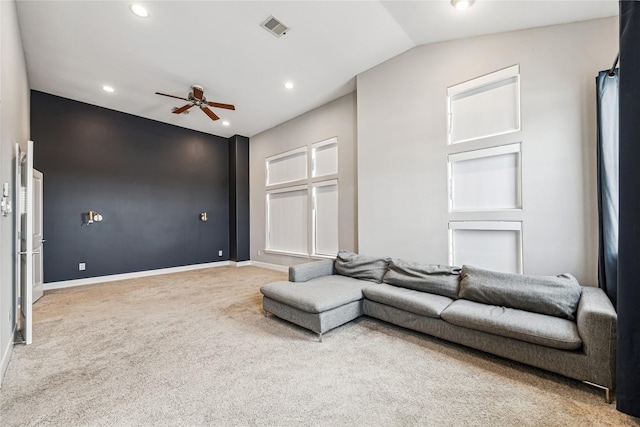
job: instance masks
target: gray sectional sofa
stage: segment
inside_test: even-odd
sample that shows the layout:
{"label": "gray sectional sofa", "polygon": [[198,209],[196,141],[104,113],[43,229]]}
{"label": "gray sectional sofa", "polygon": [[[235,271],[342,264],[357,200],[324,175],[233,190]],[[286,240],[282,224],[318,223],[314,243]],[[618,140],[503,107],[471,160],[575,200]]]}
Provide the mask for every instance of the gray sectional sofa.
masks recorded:
{"label": "gray sectional sofa", "polygon": [[610,390],[615,389],[616,332],[616,312],[602,289],[580,286],[572,275],[548,276],[530,276],[500,273],[467,266],[461,268],[437,265],[422,265],[389,258],[377,258],[341,251],[335,261],[326,260],[289,267],[289,281],[271,283],[261,287],[265,314],[270,313],[319,334],[320,342],[325,332],[364,315],[576,379],[605,390],[605,400],[610,403]]}

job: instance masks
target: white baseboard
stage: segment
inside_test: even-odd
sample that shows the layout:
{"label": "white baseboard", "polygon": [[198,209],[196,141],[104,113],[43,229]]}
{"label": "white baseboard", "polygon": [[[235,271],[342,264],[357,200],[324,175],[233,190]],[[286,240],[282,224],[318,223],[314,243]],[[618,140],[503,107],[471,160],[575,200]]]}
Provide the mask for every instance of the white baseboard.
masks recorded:
{"label": "white baseboard", "polygon": [[7,369],[14,345],[14,341],[16,332],[17,325],[14,325],[13,331],[11,335],[11,339],[7,343],[7,347],[2,353],[2,357],[0,361],[0,387],[1,387],[3,379]]}
{"label": "white baseboard", "polygon": [[289,268],[288,266],[285,266],[267,263],[256,261],[250,261],[252,267],[253,266],[269,269],[282,272],[288,272]]}
{"label": "white baseboard", "polygon": [[95,277],[62,281],[45,283],[43,285],[43,291],[51,290],[102,283],[167,274],[209,268],[215,267],[232,266],[236,267],[253,266],[269,269],[282,272],[288,272],[288,267],[280,265],[266,263],[255,261],[243,261],[239,262],[231,261],[216,262],[184,266],[152,270]]}
{"label": "white baseboard", "polygon": [[243,261],[239,262],[233,261],[229,261],[229,265],[231,266],[238,267],[250,266],[251,264],[252,266],[251,261]]}
{"label": "white baseboard", "polygon": [[223,261],[219,262],[215,262],[168,268],[128,273],[118,274],[80,279],[43,283],[43,290],[49,290],[88,285],[116,281],[153,276],[201,269],[226,266],[230,265],[230,261]]}

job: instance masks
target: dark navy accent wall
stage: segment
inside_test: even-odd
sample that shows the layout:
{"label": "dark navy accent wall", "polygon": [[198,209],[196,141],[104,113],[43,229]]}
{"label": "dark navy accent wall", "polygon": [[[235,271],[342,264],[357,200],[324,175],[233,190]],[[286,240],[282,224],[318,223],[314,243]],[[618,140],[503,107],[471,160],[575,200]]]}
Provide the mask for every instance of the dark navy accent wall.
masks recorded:
{"label": "dark navy accent wall", "polygon": [[250,237],[249,198],[249,138],[237,135],[229,139],[230,175],[230,232],[230,258],[235,261],[246,261],[250,259]]}
{"label": "dark navy accent wall", "polygon": [[[49,282],[229,260],[229,139],[198,132],[34,91],[31,95],[31,134],[34,141],[34,167],[44,173],[44,237],[47,241],[44,248],[44,280]],[[104,218],[102,222],[82,226],[82,215],[90,210],[98,211]],[[200,212],[207,212],[208,222],[200,221]],[[86,262],[86,271],[79,271],[79,262]]]}

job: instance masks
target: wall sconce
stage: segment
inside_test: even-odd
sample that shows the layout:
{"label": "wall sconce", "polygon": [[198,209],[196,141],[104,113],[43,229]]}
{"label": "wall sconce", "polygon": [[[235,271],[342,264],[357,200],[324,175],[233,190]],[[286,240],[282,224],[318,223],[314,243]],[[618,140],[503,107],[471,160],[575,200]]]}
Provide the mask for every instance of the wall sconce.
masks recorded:
{"label": "wall sconce", "polygon": [[95,222],[100,222],[103,220],[103,216],[99,213],[95,211],[89,211],[85,216],[86,220],[85,218],[84,224],[87,225],[91,224]]}
{"label": "wall sconce", "polygon": [[207,212],[204,212],[200,213],[200,220],[203,222],[207,222],[208,220],[207,216]]}

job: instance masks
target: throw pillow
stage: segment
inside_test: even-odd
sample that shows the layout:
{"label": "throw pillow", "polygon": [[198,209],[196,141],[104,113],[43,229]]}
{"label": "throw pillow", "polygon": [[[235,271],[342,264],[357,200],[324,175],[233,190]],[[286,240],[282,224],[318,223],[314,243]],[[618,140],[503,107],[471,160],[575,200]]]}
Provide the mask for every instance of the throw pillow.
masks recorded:
{"label": "throw pillow", "polygon": [[335,263],[335,270],[337,274],[364,280],[381,283],[384,276],[387,270],[390,258],[381,258],[362,255],[347,251],[340,250],[337,255]]}
{"label": "throw pillow", "polygon": [[389,269],[387,273],[384,277],[384,282],[392,285],[406,288],[445,296],[456,299],[458,294],[460,267],[429,264],[420,264],[399,259],[392,259],[389,265]]}
{"label": "throw pillow", "polygon": [[563,274],[556,276],[532,276],[497,272],[464,265],[461,274],[459,297],[486,304],[508,307],[574,320],[574,315],[583,289],[571,274]]}

